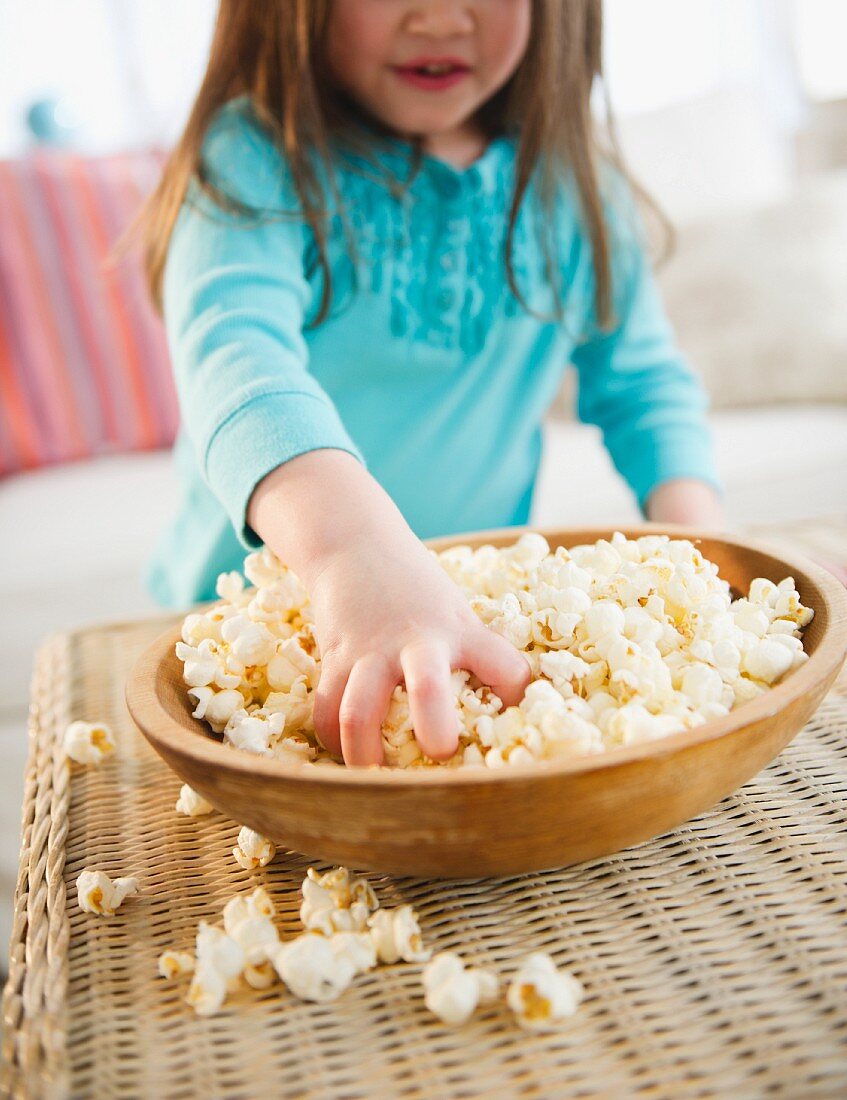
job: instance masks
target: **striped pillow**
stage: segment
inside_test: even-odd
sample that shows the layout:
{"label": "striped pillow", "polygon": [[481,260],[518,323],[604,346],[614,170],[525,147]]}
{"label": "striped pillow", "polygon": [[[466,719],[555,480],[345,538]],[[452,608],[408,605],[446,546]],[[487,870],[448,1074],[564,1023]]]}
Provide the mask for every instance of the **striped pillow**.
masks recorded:
{"label": "striped pillow", "polygon": [[177,407],[162,324],[150,305],[137,254],[115,261],[111,250],[158,179],[163,157],[152,152],[95,158],[53,152],[0,162],[0,475],[100,454],[164,447],[172,442],[177,424]]}

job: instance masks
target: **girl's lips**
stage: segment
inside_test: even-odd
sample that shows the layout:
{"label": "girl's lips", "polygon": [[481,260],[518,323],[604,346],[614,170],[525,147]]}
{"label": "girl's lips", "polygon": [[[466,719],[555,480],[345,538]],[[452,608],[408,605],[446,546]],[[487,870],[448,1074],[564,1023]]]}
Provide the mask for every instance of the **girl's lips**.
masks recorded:
{"label": "girl's lips", "polygon": [[428,90],[443,90],[456,84],[469,75],[470,67],[464,62],[457,59],[445,58],[421,58],[402,65],[392,66],[392,70],[400,79],[417,88]]}

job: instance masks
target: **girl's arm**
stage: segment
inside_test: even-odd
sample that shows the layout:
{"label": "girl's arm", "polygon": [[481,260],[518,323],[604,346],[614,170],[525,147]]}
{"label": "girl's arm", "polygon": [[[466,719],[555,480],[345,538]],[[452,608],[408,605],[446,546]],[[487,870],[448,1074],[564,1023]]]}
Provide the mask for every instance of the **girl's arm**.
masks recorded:
{"label": "girl's arm", "polygon": [[652,520],[718,528],[726,526],[706,413],[708,401],[700,381],[678,349],[640,235],[641,224],[631,204],[625,201],[621,216],[635,219],[636,234],[621,226],[625,250],[615,258],[615,328],[580,345],[572,355],[579,383],[578,412],[580,420],[599,426],[615,466],[633,490],[643,514]]}
{"label": "girl's arm", "polygon": [[[303,221],[285,214],[256,223],[222,212],[196,190],[181,212],[169,249],[164,288],[165,313],[184,430],[193,444],[204,478],[222,503],[246,549],[265,543],[303,579],[311,597],[323,669],[316,701],[316,730],[326,745],[353,763],[378,763],[382,757],[379,728],[395,684],[405,676],[414,726],[424,751],[438,759],[452,754],[457,745],[457,724],[449,671],[460,666],[473,672],[508,703],[519,701],[531,675],[527,661],[506,641],[483,626],[461,592],[410,529],[397,508],[366,469],[363,456],[346,431],[331,400],[310,372],[303,328],[312,293],[303,273]],[[285,170],[276,151],[239,113],[228,107],[205,142],[207,172],[233,197],[262,209],[292,210],[294,199],[285,185]]]}

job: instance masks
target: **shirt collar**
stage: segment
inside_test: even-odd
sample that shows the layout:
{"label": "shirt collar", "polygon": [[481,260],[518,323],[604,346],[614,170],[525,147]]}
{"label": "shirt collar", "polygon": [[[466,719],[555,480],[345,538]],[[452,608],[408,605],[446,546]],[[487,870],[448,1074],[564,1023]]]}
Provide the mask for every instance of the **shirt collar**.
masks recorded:
{"label": "shirt collar", "polygon": [[412,143],[398,137],[384,136],[373,144],[371,158],[346,148],[340,151],[344,162],[372,175],[375,166],[401,187],[407,183],[411,192],[420,195],[434,191],[447,199],[457,199],[477,193],[493,193],[513,163],[515,154],[515,138],[504,134],[491,140],[481,156],[465,168],[457,167],[439,158],[426,154],[421,157],[418,171],[413,176],[414,150]]}

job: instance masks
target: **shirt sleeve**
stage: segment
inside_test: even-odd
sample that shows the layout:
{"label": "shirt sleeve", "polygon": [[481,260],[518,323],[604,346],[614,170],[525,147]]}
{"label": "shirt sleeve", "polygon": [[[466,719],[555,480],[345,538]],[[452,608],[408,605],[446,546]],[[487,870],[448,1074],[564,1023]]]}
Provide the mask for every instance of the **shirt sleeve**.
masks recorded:
{"label": "shirt sleeve", "polygon": [[699,379],[676,346],[674,333],[665,313],[644,243],[643,227],[628,191],[612,218],[615,319],[613,329],[601,333],[594,324],[593,335],[576,348],[571,358],[578,374],[578,417],[599,427],[615,467],[632,488],[643,514],[651,492],[663,482],[678,478],[694,478],[708,483],[721,493],[707,418],[708,399]]}
{"label": "shirt sleeve", "polygon": [[298,213],[295,193],[281,156],[245,111],[228,106],[215,120],[203,145],[203,164],[208,179],[230,199],[265,214],[255,217],[233,209],[223,210],[193,182],[180,212],[169,247],[163,289],[165,321],[184,431],[193,445],[202,475],[225,509],[244,546],[255,548],[261,541],[246,522],[246,509],[254,488],[271,470],[300,454],[320,448],[347,450],[365,465],[363,456],[348,434],[330,398],[308,370],[308,348],[302,332],[312,297],[303,262],[306,228]]}

